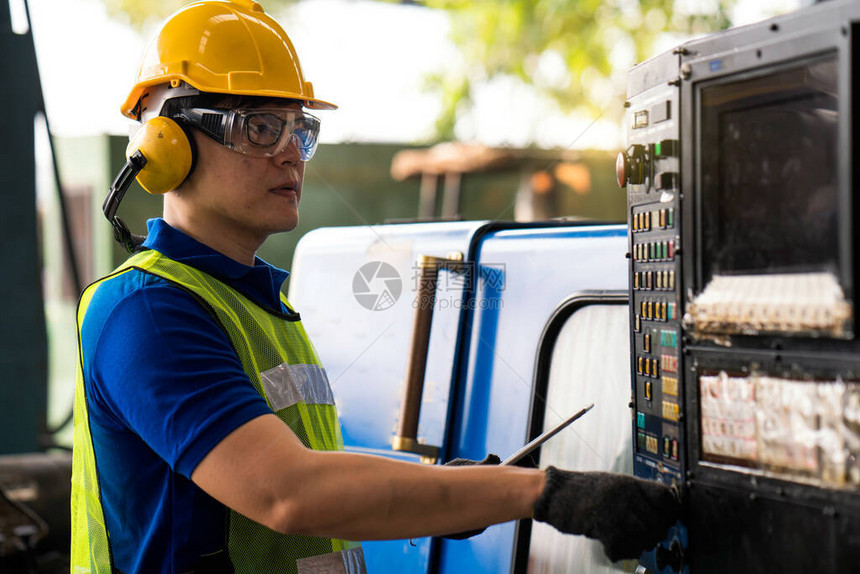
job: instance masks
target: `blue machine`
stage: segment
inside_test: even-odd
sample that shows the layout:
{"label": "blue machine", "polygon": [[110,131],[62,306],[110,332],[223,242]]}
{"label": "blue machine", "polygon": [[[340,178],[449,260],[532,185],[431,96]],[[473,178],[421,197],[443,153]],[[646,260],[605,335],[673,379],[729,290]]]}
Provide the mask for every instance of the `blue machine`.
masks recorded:
{"label": "blue machine", "polygon": [[[421,463],[441,463],[457,457],[482,459],[489,451],[505,458],[538,434],[591,401],[597,405],[594,411],[546,445],[539,464],[576,464],[581,468],[632,471],[629,435],[631,431],[627,299],[627,226],[545,222],[538,224],[470,222],[446,222],[318,229],[303,237],[296,251],[289,294],[326,367],[338,405],[347,449]],[[530,521],[497,525],[466,542],[435,538],[364,543],[370,573],[500,573],[531,570],[544,571],[565,564],[563,571],[616,572],[594,544],[579,537],[562,536],[540,557],[536,553]],[[394,450],[402,406],[421,276],[419,263],[424,255],[460,262],[439,270],[430,329],[417,441],[431,456]],[[595,305],[610,312],[596,317],[581,312]],[[569,330],[564,326],[578,316],[580,325]],[[539,536],[543,547],[554,532]],[[571,564],[589,564],[587,571]]]}

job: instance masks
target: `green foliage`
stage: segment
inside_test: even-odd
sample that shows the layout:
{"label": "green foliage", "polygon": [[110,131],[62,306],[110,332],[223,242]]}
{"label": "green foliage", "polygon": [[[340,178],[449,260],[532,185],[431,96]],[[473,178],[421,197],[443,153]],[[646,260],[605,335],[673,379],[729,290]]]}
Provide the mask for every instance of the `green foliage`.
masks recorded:
{"label": "green foliage", "polygon": [[[450,67],[443,73],[430,78],[429,86],[443,93],[445,108],[437,123],[438,135],[444,139],[452,138],[457,119],[472,105],[475,85],[505,76],[516,78],[554,100],[563,111],[584,110],[592,115],[607,112],[607,102],[623,101],[626,71],[635,64],[657,54],[658,42],[666,43],[667,33],[683,38],[730,27],[728,10],[737,0],[707,0],[699,2],[701,12],[683,11],[675,0],[510,0],[472,2],[467,0],[425,0],[429,7],[445,10],[451,14],[451,38],[464,57],[464,68]],[[607,117],[618,112],[610,109]]]}

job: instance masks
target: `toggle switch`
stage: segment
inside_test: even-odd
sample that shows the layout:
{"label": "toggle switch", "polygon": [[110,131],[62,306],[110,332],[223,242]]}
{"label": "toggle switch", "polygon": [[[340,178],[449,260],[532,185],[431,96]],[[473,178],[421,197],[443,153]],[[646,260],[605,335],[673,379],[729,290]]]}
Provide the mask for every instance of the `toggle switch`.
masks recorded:
{"label": "toggle switch", "polygon": [[666,139],[654,144],[654,155],[655,159],[662,159],[679,155],[679,146],[677,140]]}
{"label": "toggle switch", "polygon": [[660,172],[655,177],[655,187],[657,190],[674,189],[678,186],[679,180],[678,173],[674,172]]}

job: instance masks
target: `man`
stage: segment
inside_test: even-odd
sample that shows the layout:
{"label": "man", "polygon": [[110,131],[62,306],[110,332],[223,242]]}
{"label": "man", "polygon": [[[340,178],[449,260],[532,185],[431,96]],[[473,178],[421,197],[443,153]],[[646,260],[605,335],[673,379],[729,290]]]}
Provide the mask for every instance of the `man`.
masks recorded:
{"label": "man", "polygon": [[[474,534],[492,523],[534,517],[565,531],[600,539],[610,559],[635,556],[655,544],[678,516],[678,505],[668,487],[624,476],[473,464],[432,467],[343,452],[331,389],[297,314],[279,291],[287,273],[256,258],[256,251],[270,234],[291,230],[297,225],[304,166],[315,150],[320,121],[303,109],[334,109],[333,105],[315,98],[286,33],[251,0],[207,0],[186,6],[166,21],[144,55],[138,79],[122,111],[143,124],[129,146],[129,162],[105,205],[120,240],[136,252],[121,268],[84,291],[78,315],[81,349],[75,404],[75,445],[72,496],[72,572],[297,572],[365,572],[359,540]],[[165,194],[163,218],[149,222],[149,235],[141,246],[114,213],[134,174],[148,191]]]}

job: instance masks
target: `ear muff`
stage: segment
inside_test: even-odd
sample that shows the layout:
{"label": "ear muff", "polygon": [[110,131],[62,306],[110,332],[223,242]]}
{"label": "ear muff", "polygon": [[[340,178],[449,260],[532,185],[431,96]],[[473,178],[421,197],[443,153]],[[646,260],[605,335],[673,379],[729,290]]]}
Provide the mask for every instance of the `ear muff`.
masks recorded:
{"label": "ear muff", "polygon": [[193,169],[196,159],[196,149],[192,133],[173,119],[159,116],[144,123],[132,137],[126,151],[127,161],[114,180],[102,207],[105,216],[114,228],[114,238],[132,254],[140,249],[145,237],[133,234],[125,223],[117,214],[121,201],[135,178],[147,192],[154,194],[163,194],[177,188],[186,179]]}
{"label": "ear muff", "polygon": [[194,166],[196,159],[196,152],[193,137],[185,128],[171,118],[159,116],[146,121],[131,138],[126,150],[126,156],[130,158],[135,152],[140,151],[146,160],[144,167],[138,173],[136,179],[145,190],[152,194],[163,194],[175,189],[187,178]]}

